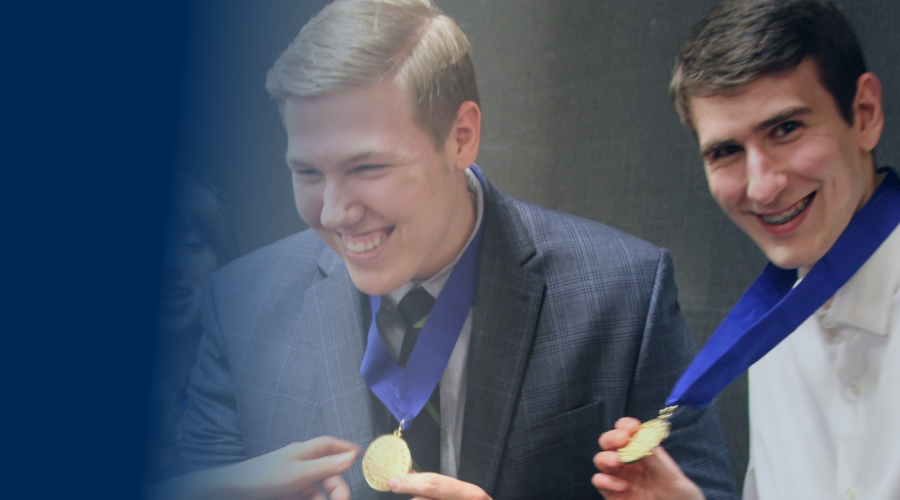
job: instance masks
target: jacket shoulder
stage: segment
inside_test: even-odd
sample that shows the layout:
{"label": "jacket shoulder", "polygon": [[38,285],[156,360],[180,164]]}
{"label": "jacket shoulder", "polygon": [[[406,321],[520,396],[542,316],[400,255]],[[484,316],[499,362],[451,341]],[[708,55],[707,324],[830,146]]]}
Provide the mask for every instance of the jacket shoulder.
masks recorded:
{"label": "jacket shoulder", "polygon": [[288,292],[300,293],[313,283],[321,279],[328,270],[340,260],[325,244],[312,229],[308,229],[265,246],[236,259],[210,276],[209,281],[210,286],[217,289],[231,289],[251,292],[255,290],[276,288]]}
{"label": "jacket shoulder", "polygon": [[598,222],[540,207],[501,194],[498,200],[499,215],[507,220],[502,224],[510,229],[510,233],[520,233],[513,238],[530,242],[533,246],[533,256],[525,266],[537,272],[550,270],[554,273],[606,274],[626,271],[630,273],[649,273],[649,277],[655,275],[660,259],[669,257],[666,251],[644,240]]}

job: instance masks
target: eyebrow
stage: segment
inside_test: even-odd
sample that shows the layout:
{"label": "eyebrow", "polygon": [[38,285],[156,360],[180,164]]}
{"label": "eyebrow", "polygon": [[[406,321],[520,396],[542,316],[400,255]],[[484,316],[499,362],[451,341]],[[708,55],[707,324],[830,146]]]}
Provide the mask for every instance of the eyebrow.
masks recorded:
{"label": "eyebrow", "polygon": [[758,132],[764,130],[784,121],[788,120],[797,116],[811,114],[813,110],[810,107],[802,106],[789,108],[763,121],[754,128],[754,132]]}
{"label": "eyebrow", "polygon": [[376,156],[385,155],[394,152],[393,150],[377,149],[371,149],[367,150],[364,150],[348,156],[342,159],[340,163],[343,164],[353,163],[367,159],[371,157]]}
{"label": "eyebrow", "polygon": [[[753,128],[753,132],[759,132],[785,121],[798,116],[811,114],[813,112],[812,108],[805,106],[797,106],[785,110],[761,122]],[[714,142],[702,148],[700,152],[701,156],[706,156],[719,149],[726,146],[735,145],[736,141],[732,139],[727,139]]]}
{"label": "eyebrow", "polygon": [[[358,162],[376,156],[395,154],[401,156],[407,155],[406,151],[400,148],[391,148],[389,149],[375,148],[360,151],[347,156],[341,159],[339,164],[343,165]],[[296,158],[288,157],[286,162],[290,165],[307,168],[314,168],[313,166]]]}

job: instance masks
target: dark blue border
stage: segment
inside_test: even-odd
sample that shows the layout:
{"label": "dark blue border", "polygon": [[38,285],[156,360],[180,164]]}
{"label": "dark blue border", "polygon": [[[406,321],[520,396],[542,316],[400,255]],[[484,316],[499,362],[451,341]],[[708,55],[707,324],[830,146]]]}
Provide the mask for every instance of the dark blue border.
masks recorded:
{"label": "dark blue border", "polygon": [[126,2],[19,2],[3,7],[4,65],[3,203],[4,231],[3,370],[3,452],[6,458],[4,496],[11,498],[69,498],[118,499],[139,498],[152,338],[154,330],[165,204],[169,177],[178,163],[185,48],[191,2],[180,1]]}

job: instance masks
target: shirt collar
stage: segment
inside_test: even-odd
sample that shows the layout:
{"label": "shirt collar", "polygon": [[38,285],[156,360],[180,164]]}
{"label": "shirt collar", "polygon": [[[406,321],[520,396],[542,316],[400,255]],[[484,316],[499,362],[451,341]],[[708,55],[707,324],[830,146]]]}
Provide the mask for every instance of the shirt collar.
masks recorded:
{"label": "shirt collar", "polygon": [[412,280],[392,291],[387,296],[396,304],[415,286],[420,285],[434,297],[437,298],[456,264],[474,238],[482,222],[484,207],[484,195],[483,188],[477,177],[472,171],[472,166],[465,170],[469,192],[472,196],[476,211],[476,217],[474,227],[466,244],[455,258],[437,273],[431,277],[424,280]]}
{"label": "shirt collar", "polygon": [[865,263],[819,312],[836,322],[881,336],[887,336],[889,327],[892,297],[897,293],[900,286],[900,261],[897,257],[900,253],[900,228],[895,228],[891,234]]}

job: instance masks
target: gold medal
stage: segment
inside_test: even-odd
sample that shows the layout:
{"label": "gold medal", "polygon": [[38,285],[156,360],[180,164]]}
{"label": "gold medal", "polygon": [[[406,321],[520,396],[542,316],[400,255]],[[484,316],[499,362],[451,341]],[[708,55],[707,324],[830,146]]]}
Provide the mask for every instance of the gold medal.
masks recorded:
{"label": "gold medal", "polygon": [[623,447],[618,450],[618,459],[621,464],[629,464],[637,461],[644,457],[652,454],[653,449],[669,436],[670,428],[670,424],[668,420],[678,405],[665,408],[660,411],[659,417],[641,424],[640,428],[635,432],[628,443]]}
{"label": "gold medal", "polygon": [[390,490],[388,483],[391,478],[407,474],[411,470],[412,460],[408,444],[401,438],[402,425],[392,434],[383,435],[374,440],[367,449],[362,462],[362,469],[367,483],[375,490],[385,492]]}

